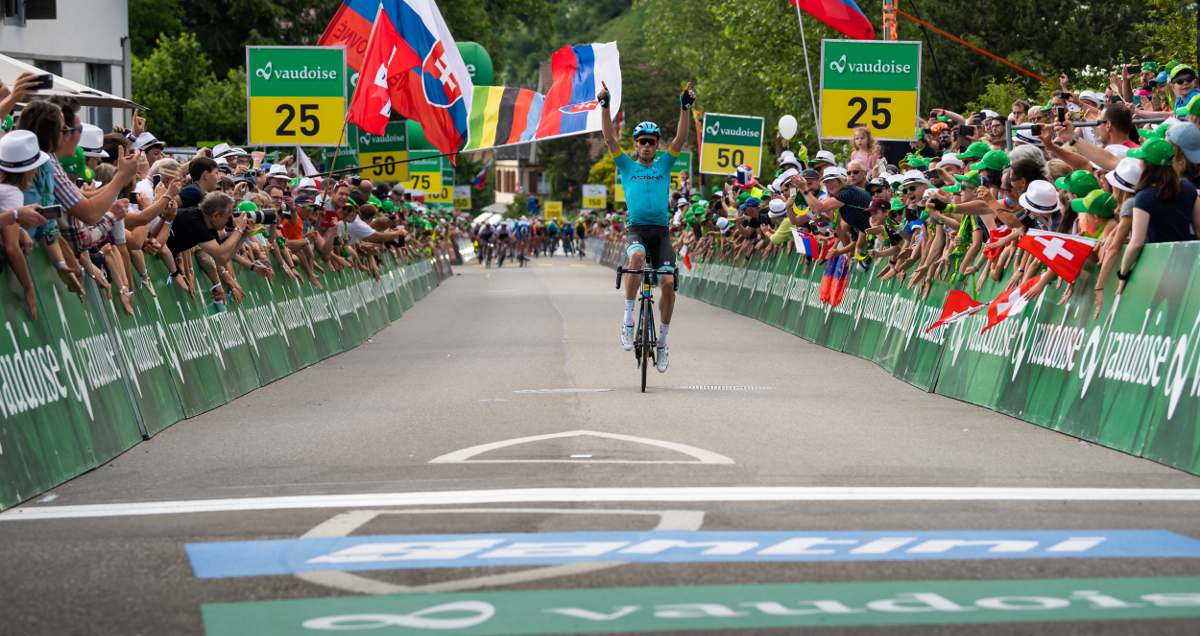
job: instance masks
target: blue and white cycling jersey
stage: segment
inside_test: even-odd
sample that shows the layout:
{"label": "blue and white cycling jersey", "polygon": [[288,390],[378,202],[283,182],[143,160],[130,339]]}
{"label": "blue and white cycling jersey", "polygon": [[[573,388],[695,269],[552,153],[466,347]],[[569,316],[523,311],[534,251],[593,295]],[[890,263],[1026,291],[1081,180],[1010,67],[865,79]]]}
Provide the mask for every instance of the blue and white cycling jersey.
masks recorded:
{"label": "blue and white cycling jersey", "polygon": [[514,229],[514,235],[518,238],[525,238],[529,236],[531,231],[530,224],[526,221],[518,221]]}

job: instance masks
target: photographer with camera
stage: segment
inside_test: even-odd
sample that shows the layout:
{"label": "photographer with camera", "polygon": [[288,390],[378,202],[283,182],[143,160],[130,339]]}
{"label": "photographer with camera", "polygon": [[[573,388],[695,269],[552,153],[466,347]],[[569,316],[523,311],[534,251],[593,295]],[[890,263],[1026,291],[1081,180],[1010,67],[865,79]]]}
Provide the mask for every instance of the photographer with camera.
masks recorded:
{"label": "photographer with camera", "polygon": [[[209,192],[198,206],[181,209],[176,215],[171,235],[167,241],[167,246],[173,254],[180,254],[197,246],[220,266],[227,264],[241,246],[248,220],[244,215],[234,216],[234,198],[219,192]],[[215,302],[224,302],[225,296],[215,271],[205,270],[214,284],[209,290]],[[220,233],[232,224],[232,229],[222,242]]]}

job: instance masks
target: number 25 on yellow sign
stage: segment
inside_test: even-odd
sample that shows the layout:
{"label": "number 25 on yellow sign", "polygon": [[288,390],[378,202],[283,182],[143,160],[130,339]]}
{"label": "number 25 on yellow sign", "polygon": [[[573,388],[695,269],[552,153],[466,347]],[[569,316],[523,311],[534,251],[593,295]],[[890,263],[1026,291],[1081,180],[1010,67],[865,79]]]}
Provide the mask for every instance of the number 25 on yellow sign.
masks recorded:
{"label": "number 25 on yellow sign", "polygon": [[250,97],[250,143],[257,145],[300,145],[337,144],[344,118],[344,100],[339,97],[266,97]]}

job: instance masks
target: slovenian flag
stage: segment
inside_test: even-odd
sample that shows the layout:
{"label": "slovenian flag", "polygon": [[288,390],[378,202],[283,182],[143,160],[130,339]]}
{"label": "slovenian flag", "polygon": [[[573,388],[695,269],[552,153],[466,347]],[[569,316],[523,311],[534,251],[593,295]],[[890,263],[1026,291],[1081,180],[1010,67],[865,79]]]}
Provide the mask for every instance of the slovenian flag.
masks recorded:
{"label": "slovenian flag", "polygon": [[427,140],[443,153],[455,153],[469,138],[468,118],[473,98],[473,85],[457,46],[433,0],[383,0],[352,103],[350,120],[372,134],[382,134],[392,110],[406,118],[420,123]]}
{"label": "slovenian flag", "polygon": [[806,232],[802,232],[793,227],[792,232],[795,244],[798,252],[806,256],[816,258],[820,251],[819,243],[812,234]]}
{"label": "slovenian flag", "polygon": [[317,43],[318,46],[345,47],[347,64],[352,69],[361,70],[372,27],[379,5],[379,0],[344,0]]}
{"label": "slovenian flag", "polygon": [[876,38],[873,27],[867,18],[853,0],[790,0],[791,3],[826,25],[851,38],[862,40],[872,40]]}
{"label": "slovenian flag", "polygon": [[474,185],[477,190],[484,190],[484,183],[487,177],[488,172],[492,164],[492,160],[489,159],[482,170],[477,175],[474,181]]}
{"label": "slovenian flag", "polygon": [[535,139],[546,139],[601,130],[601,119],[603,112],[596,100],[603,84],[607,84],[611,94],[609,113],[619,112],[621,101],[621,73],[619,55],[616,41],[604,44],[565,47],[554,53],[551,60],[553,83],[545,98]]}

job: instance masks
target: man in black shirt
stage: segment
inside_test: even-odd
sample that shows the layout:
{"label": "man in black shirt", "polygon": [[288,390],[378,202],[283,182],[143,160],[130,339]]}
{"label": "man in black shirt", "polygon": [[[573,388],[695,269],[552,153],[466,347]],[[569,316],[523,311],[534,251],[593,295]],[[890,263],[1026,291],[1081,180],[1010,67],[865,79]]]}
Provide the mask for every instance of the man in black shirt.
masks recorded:
{"label": "man in black shirt", "polygon": [[[233,217],[233,198],[221,192],[210,192],[198,206],[182,209],[177,213],[167,245],[172,254],[178,255],[196,246],[212,258],[216,266],[223,266],[229,262],[239,248],[247,221],[245,216]],[[202,262],[202,268],[215,285],[210,290],[215,301],[222,302],[224,298],[216,268],[204,267]],[[218,242],[218,231],[227,227],[232,221],[234,229],[223,243]],[[255,263],[251,270],[268,267]]]}

